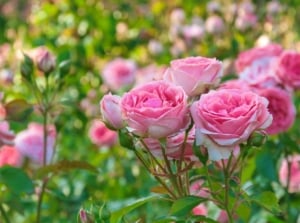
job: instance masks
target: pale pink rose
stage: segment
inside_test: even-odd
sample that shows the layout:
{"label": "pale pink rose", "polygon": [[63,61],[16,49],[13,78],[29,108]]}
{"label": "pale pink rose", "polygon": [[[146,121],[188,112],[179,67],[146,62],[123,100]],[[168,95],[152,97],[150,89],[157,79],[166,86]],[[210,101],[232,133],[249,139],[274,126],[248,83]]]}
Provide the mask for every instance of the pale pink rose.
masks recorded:
{"label": "pale pink rose", "polygon": [[220,84],[218,88],[219,89],[240,89],[246,91],[251,91],[252,89],[249,84],[245,81],[240,79],[231,79],[233,80],[229,80]]}
{"label": "pale pink rose", "polygon": [[109,147],[114,145],[117,141],[117,133],[107,128],[103,122],[99,120],[93,120],[90,127],[89,132],[88,134],[90,139],[92,142],[93,143],[98,146],[105,146]]}
{"label": "pale pink rose", "polygon": [[[22,131],[18,133],[15,139],[15,147],[25,156],[35,163],[41,165],[43,164],[44,156],[44,132],[43,125],[36,123],[30,123],[27,129]],[[53,156],[54,152],[56,137],[56,128],[52,125],[47,126],[47,133],[46,160],[46,164],[50,163]]]}
{"label": "pale pink rose", "polygon": [[208,17],[205,23],[205,27],[207,32],[213,34],[218,34],[222,33],[225,29],[224,21],[223,20],[220,16],[214,15],[209,17]]}
{"label": "pale pink rose", "polygon": [[177,132],[186,127],[188,121],[187,97],[183,89],[170,83],[163,81],[154,81],[147,84],[137,87],[125,94],[123,96],[121,100],[121,106],[124,118],[127,123],[129,131],[140,136],[155,138],[163,138]]}
{"label": "pale pink rose", "polygon": [[[195,129],[192,129],[188,134],[188,135],[187,139],[183,147],[185,132],[185,131],[180,132],[171,136],[167,137],[166,142],[166,146],[165,151],[168,158],[169,159],[173,159],[180,160],[182,155],[185,160],[187,160],[198,161],[198,157],[194,156],[193,149],[193,143],[195,139]],[[143,140],[149,151],[155,156],[161,158],[163,157],[163,149],[158,139],[152,138],[146,138]]]}
{"label": "pale pink rose", "polygon": [[33,60],[37,66],[40,71],[47,73],[51,72],[55,67],[56,65],[55,57],[50,52],[45,46],[41,46],[34,49],[30,52],[28,54]]}
{"label": "pale pink rose", "polygon": [[264,97],[269,101],[268,108],[269,112],[271,113],[273,117],[273,121],[271,125],[265,130],[269,134],[277,134],[281,132],[287,131],[293,124],[295,120],[296,115],[296,111],[291,94],[286,91],[277,87],[269,87],[267,88],[261,88],[256,90],[256,91],[259,95]]}
{"label": "pale pink rose", "polygon": [[198,215],[207,216],[208,212],[208,211],[205,205],[203,204],[199,204],[201,205],[198,205],[192,209],[193,216],[194,215]]}
{"label": "pale pink rose", "polygon": [[8,144],[6,145],[12,145],[13,143],[13,139],[14,141],[15,136],[11,130],[9,128],[9,123],[6,121],[0,121],[0,146],[4,145]]}
{"label": "pale pink rose", "polygon": [[249,1],[245,1],[241,3],[240,3],[238,7],[238,14],[243,14],[254,13],[255,11],[255,7],[253,3]]}
{"label": "pale pink rose", "polygon": [[179,59],[171,61],[170,66],[166,71],[164,75],[164,80],[171,82],[182,87],[188,96],[195,96],[200,94],[206,91],[210,87],[218,83],[222,75],[222,64],[219,60],[209,58],[201,57],[187,57],[189,58]]}
{"label": "pale pink rose", "polygon": [[215,12],[220,11],[221,7],[219,3],[220,2],[214,1],[210,1],[208,2],[206,7],[208,12]]}
{"label": "pale pink rose", "polygon": [[0,85],[4,86],[11,85],[13,83],[14,75],[12,71],[13,70],[8,69],[4,69],[0,71]]}
{"label": "pale pink rose", "polygon": [[201,95],[200,100],[193,103],[190,109],[196,128],[196,141],[197,145],[202,145],[207,148],[210,160],[214,160],[227,159],[234,150],[238,147],[240,143],[247,141],[250,136],[254,131],[264,129],[271,125],[272,119],[272,115],[267,111],[268,100],[252,92],[238,89],[222,89],[217,91],[210,91],[209,93]]}
{"label": "pale pink rose", "polygon": [[235,63],[236,69],[238,73],[242,72],[246,67],[250,66],[256,61],[260,60],[264,60],[263,63],[267,63],[269,64],[272,60],[277,58],[283,51],[283,49],[280,45],[276,44],[269,44],[269,45],[262,47],[257,47],[244,51],[239,54],[237,59]]}
{"label": "pale pink rose", "polygon": [[153,55],[158,55],[162,53],[164,49],[162,43],[158,41],[153,39],[154,40],[150,40],[148,44],[148,48],[149,52]]}
{"label": "pale pink rose", "polygon": [[284,159],[281,163],[280,169],[279,172],[279,178],[282,185],[286,187],[288,183],[288,162],[292,163],[291,164],[290,173],[290,179],[288,191],[291,193],[296,193],[300,192],[300,155],[295,155],[290,157],[289,156],[288,160]]}
{"label": "pale pink rose", "polygon": [[121,97],[116,95],[108,94],[106,96],[105,94],[100,102],[100,108],[102,116],[103,121],[110,127],[114,129],[120,129],[124,127],[124,122],[123,124],[121,109],[120,105],[120,101]]}
{"label": "pale pink rose", "polygon": [[158,66],[155,64],[151,64],[147,66],[139,69],[138,68],[136,75],[136,81],[135,86],[139,86],[150,82],[156,80],[161,80],[163,79],[163,75],[166,69],[166,67],[164,66]]}
{"label": "pale pink rose", "polygon": [[298,53],[294,51],[284,51],[278,59],[278,61],[275,68],[275,73],[276,77],[280,80],[280,82],[284,84],[286,87],[294,89],[300,89],[300,53]]}
{"label": "pale pink rose", "polygon": [[182,24],[185,20],[185,14],[184,10],[180,8],[177,8],[173,10],[172,11],[170,15],[170,19],[172,24],[175,25]]}
{"label": "pale pink rose", "polygon": [[238,16],[235,21],[235,26],[238,30],[243,31],[248,30],[246,29],[253,28],[257,23],[257,18],[256,14],[252,13],[245,13],[247,14],[242,14],[238,15]]}
{"label": "pale pink rose", "polygon": [[22,165],[23,159],[22,155],[21,154],[16,148],[12,146],[5,145],[1,147],[0,148],[0,167],[6,165],[14,166],[15,167],[19,167]]}
{"label": "pale pink rose", "polygon": [[125,88],[129,87],[134,84],[135,80],[136,65],[135,64],[132,60],[126,60],[121,58],[117,58],[105,65],[103,69],[102,75],[104,83],[112,90],[116,91]]}
{"label": "pale pink rose", "polygon": [[186,41],[199,40],[203,39],[203,38],[205,34],[205,30],[203,26],[198,24],[189,24],[191,25],[186,25],[182,27],[182,34]]}

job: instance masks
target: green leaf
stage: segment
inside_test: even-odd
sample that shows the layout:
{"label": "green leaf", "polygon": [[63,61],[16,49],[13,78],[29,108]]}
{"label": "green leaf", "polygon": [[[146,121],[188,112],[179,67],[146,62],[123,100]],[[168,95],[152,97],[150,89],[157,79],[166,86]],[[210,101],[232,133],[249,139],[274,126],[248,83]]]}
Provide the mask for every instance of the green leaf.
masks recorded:
{"label": "green leaf", "polygon": [[155,196],[151,196],[144,198],[139,199],[133,203],[121,209],[116,211],[111,214],[110,222],[113,223],[118,223],[122,221],[123,216],[130,212],[131,211],[148,202],[161,198],[161,196],[153,195]]}
{"label": "green leaf", "polygon": [[8,189],[17,194],[26,193],[33,193],[34,189],[34,187],[33,183],[26,173],[22,170],[22,169],[9,166],[5,166],[0,168],[0,183],[2,183],[7,186]]}
{"label": "green leaf", "polygon": [[278,201],[274,193],[270,191],[266,191],[266,192],[261,193],[257,195],[251,196],[251,201],[254,202],[263,207],[267,210],[273,213],[278,214],[281,212],[280,205],[279,207]]}
{"label": "green leaf", "polygon": [[170,211],[171,216],[182,217],[183,217],[189,214],[194,207],[202,202],[206,201],[207,200],[197,196],[186,196],[175,201],[172,206],[171,209],[171,213]]}
{"label": "green leaf", "polygon": [[271,155],[267,150],[263,150],[265,151],[261,151],[257,156],[256,163],[257,172],[266,178],[272,181],[276,181],[277,180],[277,176],[276,167]]}
{"label": "green leaf", "polygon": [[243,203],[242,203],[237,207],[236,211],[237,215],[245,222],[249,222],[249,219],[251,211],[250,207]]}
{"label": "green leaf", "polygon": [[6,104],[5,107],[7,114],[7,118],[8,120],[17,121],[23,121],[30,115],[33,110],[33,106],[27,103],[25,100],[21,99],[16,99]]}
{"label": "green leaf", "polygon": [[134,148],[133,138],[129,135],[127,131],[123,129],[120,129],[118,132],[119,137],[119,141],[121,146],[130,150],[133,150]]}
{"label": "green leaf", "polygon": [[199,222],[214,223],[218,223],[218,222],[210,218],[200,215],[199,216],[195,216],[191,218],[192,222]]}
{"label": "green leaf", "polygon": [[196,141],[195,139],[192,149],[193,147],[193,152],[197,157],[203,165],[206,165],[206,163],[208,159],[208,153],[202,154],[202,153],[200,148],[201,147],[196,145]]}
{"label": "green leaf", "polygon": [[90,164],[86,162],[82,161],[73,161],[64,160],[57,162],[57,163],[45,166],[37,170],[35,177],[38,178],[46,175],[50,173],[58,174],[58,173],[72,170],[77,169],[87,170],[92,172],[97,173],[97,168]]}

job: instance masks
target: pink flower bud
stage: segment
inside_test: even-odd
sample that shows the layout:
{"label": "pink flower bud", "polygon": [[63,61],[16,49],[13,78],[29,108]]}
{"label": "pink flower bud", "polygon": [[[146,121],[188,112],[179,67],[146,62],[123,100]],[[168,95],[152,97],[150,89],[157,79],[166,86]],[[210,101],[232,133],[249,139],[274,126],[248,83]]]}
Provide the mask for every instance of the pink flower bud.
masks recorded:
{"label": "pink flower bud", "polygon": [[36,52],[36,59],[37,65],[39,70],[47,74],[51,72],[55,67],[56,64],[54,56],[45,48],[43,47]]}
{"label": "pink flower bud", "polygon": [[120,97],[116,95],[108,94],[103,97],[100,103],[100,107],[102,115],[102,117],[104,121],[108,126],[113,128],[116,129],[120,129],[124,127],[124,123],[123,123],[120,105],[119,105],[121,97],[120,99]]}

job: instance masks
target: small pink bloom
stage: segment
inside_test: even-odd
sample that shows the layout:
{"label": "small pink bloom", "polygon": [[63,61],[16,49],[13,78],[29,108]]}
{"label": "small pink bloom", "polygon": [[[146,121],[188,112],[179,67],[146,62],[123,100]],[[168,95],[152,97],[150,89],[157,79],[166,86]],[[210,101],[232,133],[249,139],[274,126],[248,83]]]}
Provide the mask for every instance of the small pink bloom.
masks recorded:
{"label": "small pink bloom", "polygon": [[279,178],[282,185],[286,187],[288,183],[288,162],[292,163],[291,164],[290,175],[290,179],[288,191],[291,193],[295,193],[300,192],[300,155],[296,155],[289,157],[288,160],[284,159],[281,164],[279,172]]}
{"label": "small pink bloom", "polygon": [[7,144],[8,145],[12,145],[13,143],[13,139],[14,141],[15,136],[12,131],[9,130],[9,123],[6,121],[0,121],[0,146]]}
{"label": "small pink bloom", "polygon": [[192,213],[193,211],[193,215],[198,215],[207,216],[208,212],[208,211],[205,205],[204,204],[200,204],[193,208]]}
{"label": "small pink bloom", "polygon": [[291,95],[286,91],[282,89],[274,87],[270,87],[268,88],[260,88],[255,91],[259,94],[259,95],[264,97],[269,101],[268,108],[269,112],[271,113],[273,117],[273,121],[271,125],[265,130],[269,134],[277,134],[281,132],[287,131],[293,124],[295,120],[296,115],[296,111]]}
{"label": "small pink bloom", "polygon": [[117,133],[107,128],[103,122],[99,120],[93,120],[89,130],[89,137],[93,144],[100,146],[105,146],[109,147],[113,145],[117,142]]}
{"label": "small pink bloom", "polygon": [[236,69],[238,73],[242,72],[245,68],[252,65],[255,61],[259,61],[263,60],[263,62],[258,62],[261,64],[269,64],[275,59],[283,52],[283,48],[280,45],[276,44],[271,44],[264,47],[260,47],[252,48],[248,50],[244,51],[239,54],[237,59],[235,63]]}
{"label": "small pink bloom", "polygon": [[298,53],[294,51],[284,51],[278,59],[278,61],[275,67],[275,74],[279,81],[285,85],[286,87],[294,89],[300,89],[300,53]]}
{"label": "small pink bloom", "polygon": [[198,24],[192,24],[190,25],[186,25],[182,27],[182,34],[186,41],[197,40],[202,40],[205,34],[205,30],[203,26]]}
{"label": "small pink bloom", "polygon": [[193,103],[190,109],[196,128],[196,141],[198,145],[202,145],[206,147],[208,151],[210,159],[216,161],[222,159],[227,159],[240,143],[245,142],[254,131],[266,128],[271,125],[272,119],[272,115],[267,111],[268,100],[252,92],[238,89],[222,89],[217,91],[210,91],[209,93],[201,95],[200,100]]}
{"label": "small pink bloom", "polygon": [[6,145],[5,145],[1,147],[0,148],[0,167],[5,165],[9,165],[17,167],[19,167],[22,165],[23,159],[23,158],[20,152],[14,147]]}
{"label": "small pink bloom", "polygon": [[214,1],[210,1],[208,2],[206,7],[208,12],[215,12],[220,11],[221,7],[219,3],[220,2]]}
{"label": "small pink bloom", "polygon": [[107,125],[115,129],[120,129],[124,127],[124,123],[123,123],[121,110],[120,103],[120,96],[109,94],[108,95],[104,95],[104,96],[100,102],[100,107],[103,120]]}
{"label": "small pink bloom", "polygon": [[[40,165],[44,164],[43,163],[44,157],[44,134],[43,125],[36,123],[30,123],[27,129],[22,131],[18,133],[15,139],[15,146],[23,155],[28,157],[29,158],[34,162]],[[56,138],[56,130],[54,126],[53,125],[49,125],[47,129],[47,145],[46,158],[46,162],[48,165],[51,161],[52,157],[54,153],[54,150]]]}
{"label": "small pink bloom", "polygon": [[163,47],[162,43],[156,40],[150,40],[148,44],[148,48],[149,52],[153,55],[160,55],[158,54],[162,53],[163,49]]}
{"label": "small pink bloom", "polygon": [[12,71],[13,70],[8,69],[4,69],[0,71],[0,85],[6,86],[7,85],[11,85],[13,83],[14,75]]}
{"label": "small pink bloom", "polygon": [[257,23],[257,16],[255,14],[251,13],[247,13],[245,14],[241,14],[236,18],[235,25],[236,28],[241,31],[244,31],[255,26]]}
{"label": "small pink bloom", "polygon": [[155,80],[161,80],[163,79],[163,75],[166,69],[166,67],[162,66],[157,66],[156,64],[152,64],[145,67],[138,69],[136,75],[136,81],[135,86],[139,86]]}
{"label": "small pink bloom", "polygon": [[174,25],[178,25],[183,23],[185,19],[185,13],[183,9],[179,8],[172,10],[171,14],[170,15],[170,19],[172,24]]}
{"label": "small pink bloom", "polygon": [[170,68],[167,69],[164,75],[164,80],[171,82],[182,87],[185,91],[187,95],[191,96],[195,96],[200,94],[207,90],[210,87],[218,83],[222,74],[222,64],[219,60],[209,58],[201,57],[188,57],[188,58],[173,60],[170,64]]}
{"label": "small pink bloom", "polygon": [[137,87],[122,96],[121,105],[123,115],[128,126],[128,129],[139,136],[155,138],[163,138],[177,132],[186,127],[188,121],[187,97],[183,89],[170,83],[163,81],[154,81],[147,84]]}
{"label": "small pink bloom", "polygon": [[215,34],[219,34],[223,32],[225,28],[223,19],[219,16],[215,15],[208,17],[205,23],[205,26],[208,33]]}
{"label": "small pink bloom", "polygon": [[276,0],[271,0],[273,1],[268,2],[266,9],[267,9],[267,13],[273,15],[273,14],[277,14],[281,12],[283,8],[283,7],[280,3],[280,2]]}
{"label": "small pink bloom", "polygon": [[36,48],[33,53],[33,58],[36,63],[39,70],[43,72],[48,73],[52,71],[55,67],[56,65],[55,58],[46,47],[42,46],[37,48]]}
{"label": "small pink bloom", "polygon": [[105,65],[103,69],[102,75],[104,83],[112,90],[116,91],[121,89],[124,88],[129,87],[134,84],[135,78],[136,67],[135,63],[131,60],[126,60],[121,58],[117,58]]}

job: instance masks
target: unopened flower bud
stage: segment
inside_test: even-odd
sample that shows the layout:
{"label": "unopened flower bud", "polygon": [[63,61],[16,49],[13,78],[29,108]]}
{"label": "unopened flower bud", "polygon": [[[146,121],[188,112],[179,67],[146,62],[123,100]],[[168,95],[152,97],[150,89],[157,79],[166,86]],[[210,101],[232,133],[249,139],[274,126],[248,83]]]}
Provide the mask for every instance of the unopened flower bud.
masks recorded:
{"label": "unopened flower bud", "polygon": [[79,213],[80,221],[82,223],[92,223],[94,222],[85,210],[81,209],[80,209]]}
{"label": "unopened flower bud", "polygon": [[54,56],[46,49],[42,49],[37,56],[37,65],[39,70],[43,72],[47,75],[55,68],[55,64],[56,65]]}
{"label": "unopened flower bud", "polygon": [[21,73],[22,77],[29,81],[31,80],[31,78],[33,71],[33,62],[31,58],[25,54],[24,55],[24,59],[21,64]]}
{"label": "unopened flower bud", "polygon": [[249,143],[247,144],[255,147],[259,147],[262,146],[265,142],[267,137],[266,134],[265,134],[261,132],[254,132],[249,138],[247,143]]}

